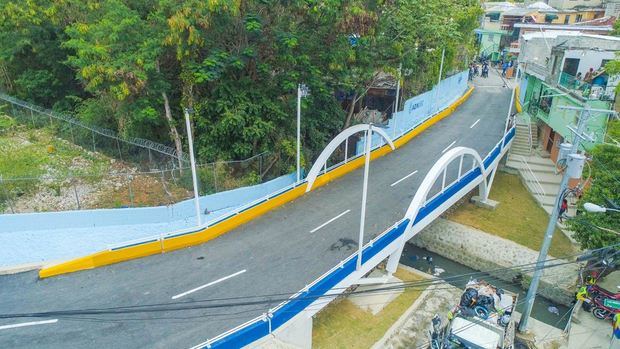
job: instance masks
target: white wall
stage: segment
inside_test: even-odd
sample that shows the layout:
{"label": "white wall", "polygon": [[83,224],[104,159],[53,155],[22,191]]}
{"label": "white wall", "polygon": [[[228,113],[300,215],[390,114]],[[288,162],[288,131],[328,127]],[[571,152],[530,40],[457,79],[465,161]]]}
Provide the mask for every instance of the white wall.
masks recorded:
{"label": "white wall", "polygon": [[588,72],[590,68],[594,68],[596,70],[601,67],[602,60],[611,60],[615,58],[615,53],[611,51],[603,51],[581,50],[565,50],[565,58],[575,58],[580,59],[578,68],[578,72],[581,72],[583,77]]}

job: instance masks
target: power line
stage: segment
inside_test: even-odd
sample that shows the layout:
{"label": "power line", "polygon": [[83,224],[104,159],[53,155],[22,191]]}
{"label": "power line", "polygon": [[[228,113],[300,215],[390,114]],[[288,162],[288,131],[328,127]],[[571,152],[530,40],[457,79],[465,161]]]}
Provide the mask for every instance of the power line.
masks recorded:
{"label": "power line", "polygon": [[[171,311],[178,311],[204,309],[216,309],[271,304],[278,302],[291,301],[317,300],[323,298],[333,298],[337,295],[300,296],[290,299],[299,292],[292,293],[285,293],[258,295],[254,296],[244,296],[209,299],[140,305],[82,309],[48,311],[44,312],[0,314],[0,318],[39,317],[82,315],[111,314],[152,313]],[[426,280],[403,283],[388,283],[388,287],[382,287],[371,290],[354,290],[347,294],[361,294],[418,287],[426,287],[475,276],[502,271],[516,271],[523,273],[538,270],[536,266],[530,267],[537,263],[528,263],[523,265],[477,272],[461,274],[441,279]],[[546,264],[538,269],[546,269],[564,265],[578,263],[577,260],[552,264]],[[232,301],[218,304],[209,304],[219,301]],[[343,288],[333,288],[330,290],[346,290]],[[557,258],[547,260],[546,262],[557,260]]]}

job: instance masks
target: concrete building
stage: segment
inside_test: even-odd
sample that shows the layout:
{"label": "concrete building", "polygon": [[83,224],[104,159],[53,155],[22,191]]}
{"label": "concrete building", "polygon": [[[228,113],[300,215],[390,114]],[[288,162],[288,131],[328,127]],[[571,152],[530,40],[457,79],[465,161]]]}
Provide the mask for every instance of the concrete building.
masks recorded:
{"label": "concrete building", "polygon": [[498,60],[500,55],[500,45],[502,37],[507,31],[482,28],[474,30],[477,36],[479,47],[479,55],[487,57],[492,61]]}
{"label": "concrete building", "polygon": [[591,21],[574,24],[565,25],[563,24],[549,24],[527,23],[518,23],[514,24],[514,33],[517,39],[510,43],[510,52],[515,55],[519,55],[520,51],[520,38],[525,35],[531,33],[537,33],[551,31],[565,31],[580,32],[585,34],[608,35],[613,31],[613,22],[615,22],[615,17],[603,17],[603,18]]}
{"label": "concrete building", "polygon": [[547,4],[559,10],[570,9],[577,7],[602,7],[603,3],[603,0],[547,0]]}
{"label": "concrete building", "polygon": [[[572,140],[573,136],[568,127],[575,125],[580,115],[578,111],[561,109],[565,106],[581,107],[588,106],[597,109],[612,110],[615,98],[615,88],[618,83],[618,76],[608,76],[604,69],[605,64],[616,57],[616,52],[620,52],[620,38],[582,33],[573,31],[550,31],[525,34],[520,40],[521,51],[519,62],[524,72],[521,88],[521,96],[524,106],[524,111],[536,124],[540,151],[547,153],[554,162],[557,160],[559,145],[565,139]],[[593,142],[586,141],[582,143],[586,149],[604,140],[609,114],[593,112],[589,120],[587,130],[593,138]]]}
{"label": "concrete building", "polygon": [[607,0],[604,6],[605,10],[605,16],[611,16],[616,17],[616,18],[620,16],[620,0]]}
{"label": "concrete building", "polygon": [[[575,31],[549,31],[528,32],[520,38],[520,46],[519,65],[522,76],[518,97],[524,109],[516,118],[516,135],[508,157],[507,167],[517,170],[522,180],[538,202],[548,213],[552,212],[561,179],[557,166],[559,151],[559,145],[565,141],[574,142],[574,136],[570,128],[574,128],[582,115],[581,111],[565,109],[564,107],[584,108],[588,106],[593,109],[613,110],[615,95],[615,87],[618,83],[618,76],[608,76],[604,69],[606,61],[616,58],[615,53],[620,51],[620,38],[591,34]],[[582,140],[581,144],[586,151],[604,139],[610,114],[603,112],[591,112],[586,125],[586,133],[592,137],[592,141]],[[571,197],[568,201],[568,217],[576,214],[576,197]],[[568,182],[571,187],[579,184],[579,180],[575,179]]]}

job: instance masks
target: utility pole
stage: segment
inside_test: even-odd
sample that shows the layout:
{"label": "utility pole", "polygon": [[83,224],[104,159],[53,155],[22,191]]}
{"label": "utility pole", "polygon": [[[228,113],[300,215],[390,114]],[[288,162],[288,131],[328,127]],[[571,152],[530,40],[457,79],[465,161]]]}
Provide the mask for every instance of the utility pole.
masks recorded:
{"label": "utility pole", "polygon": [[197,222],[198,226],[202,225],[202,220],[199,200],[199,196],[197,179],[195,157],[193,147],[193,140],[191,130],[189,114],[191,109],[185,108],[185,116],[186,128],[188,139],[190,158],[193,185],[194,193],[194,204],[196,212]]}
{"label": "utility pole", "polygon": [[585,161],[585,156],[578,153],[579,146],[582,139],[590,139],[592,138],[584,133],[591,111],[607,113],[615,113],[614,111],[597,109],[591,109],[587,103],[584,107],[580,107],[561,106],[560,109],[577,110],[581,111],[578,122],[577,129],[568,127],[574,134],[573,144],[564,143],[560,146],[561,150],[559,155],[558,162],[565,161],[564,171],[551,216],[547,226],[543,243],[537,260],[536,267],[525,301],[525,309],[520,321],[518,330],[521,332],[527,331],[527,324],[530,316],[549,249],[555,229],[564,195],[567,188],[569,179],[574,178],[581,178],[582,171]]}

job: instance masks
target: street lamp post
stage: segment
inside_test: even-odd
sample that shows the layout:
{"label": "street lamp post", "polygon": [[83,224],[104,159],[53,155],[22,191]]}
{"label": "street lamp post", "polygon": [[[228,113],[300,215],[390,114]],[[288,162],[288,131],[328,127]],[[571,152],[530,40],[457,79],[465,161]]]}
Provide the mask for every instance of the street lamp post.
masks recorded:
{"label": "street lamp post", "polygon": [[600,206],[596,204],[588,202],[584,204],[584,209],[589,212],[596,213],[605,213],[609,211],[612,212],[620,212],[620,209],[611,208]]}
{"label": "street lamp post", "polygon": [[191,110],[187,108],[184,109],[185,115],[186,130],[188,139],[190,158],[191,169],[194,194],[194,204],[196,212],[197,222],[198,227],[202,224],[202,220],[199,200],[199,196],[197,179],[195,157],[193,147],[193,141],[190,123],[189,112],[190,114]]}
{"label": "street lamp post", "polygon": [[365,162],[363,182],[362,198],[361,209],[360,224],[358,246],[358,256],[357,261],[356,270],[360,269],[362,262],[362,254],[363,242],[365,223],[365,216],[367,196],[368,181],[370,158],[370,153],[372,137],[372,129],[374,125],[370,124],[369,128],[366,132],[365,144]]}
{"label": "street lamp post", "polygon": [[300,163],[301,135],[300,127],[301,121],[301,98],[308,96],[308,87],[304,84],[298,84],[297,95],[297,132],[296,139],[297,137],[296,152],[296,182],[299,183],[301,179],[300,167]]}
{"label": "street lamp post", "polygon": [[436,101],[438,100],[439,96],[440,86],[443,73],[444,64],[445,58],[445,46],[442,50],[442,56],[441,60],[440,69],[438,77],[437,88],[435,94],[435,107],[438,109],[436,109],[437,111],[440,107],[437,106]]}
{"label": "street lamp post", "polygon": [[365,152],[365,161],[363,185],[361,211],[357,257],[356,270],[359,270],[362,264],[362,255],[367,195],[369,168],[371,153],[371,144],[373,131],[380,135],[387,143],[393,151],[395,148],[393,142],[382,128],[381,125],[365,124],[359,124],[350,127],[344,130],[333,139],[328,144],[318,157],[309,172],[307,178],[306,193],[312,190],[314,183],[328,159],[338,147],[350,137],[359,132],[365,132],[365,142],[364,146]]}

